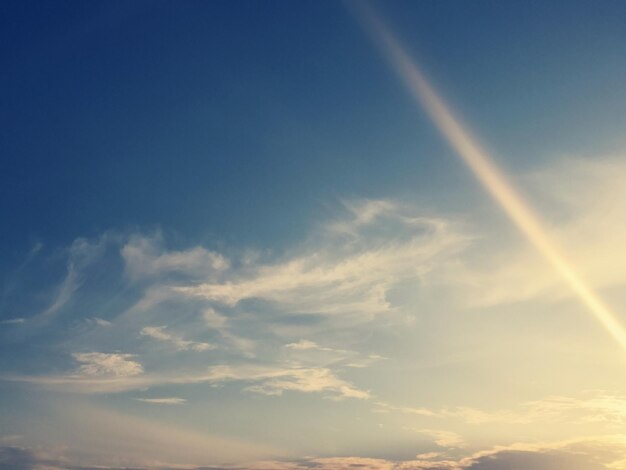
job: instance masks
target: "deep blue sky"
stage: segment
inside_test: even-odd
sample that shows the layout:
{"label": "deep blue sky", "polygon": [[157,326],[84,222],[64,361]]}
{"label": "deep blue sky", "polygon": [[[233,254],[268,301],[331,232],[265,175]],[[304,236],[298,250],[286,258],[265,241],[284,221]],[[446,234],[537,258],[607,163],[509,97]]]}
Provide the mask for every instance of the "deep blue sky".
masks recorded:
{"label": "deep blue sky", "polygon": [[[387,69],[344,4],[339,2],[240,2],[3,2],[1,18],[2,167],[0,173],[0,210],[5,221],[0,243],[11,254],[24,253],[35,240],[54,245],[114,228],[157,227],[175,231],[185,239],[271,246],[302,233],[307,219],[328,199],[355,195],[370,197],[465,183],[448,151]],[[564,152],[562,137],[566,135],[569,147],[586,150],[605,133],[609,142],[624,123],[624,62],[616,60],[626,36],[621,2],[392,2],[381,7],[442,89],[497,151],[514,160],[510,166],[522,167],[541,153]],[[594,127],[592,143],[576,130]]]}

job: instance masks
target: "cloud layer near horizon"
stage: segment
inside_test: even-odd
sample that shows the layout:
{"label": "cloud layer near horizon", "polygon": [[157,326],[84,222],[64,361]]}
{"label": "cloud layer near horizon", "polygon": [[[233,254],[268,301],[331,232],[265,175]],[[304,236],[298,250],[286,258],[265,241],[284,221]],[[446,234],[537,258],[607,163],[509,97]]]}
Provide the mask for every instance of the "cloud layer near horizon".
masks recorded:
{"label": "cloud layer near horizon", "polygon": [[[460,459],[446,459],[436,453],[417,455],[416,459],[400,461],[359,457],[329,457],[294,460],[249,462],[243,466],[236,465],[216,466],[190,466],[186,465],[170,467],[166,464],[158,465],[159,470],[187,469],[192,470],[303,470],[309,469],[324,470],[342,470],[348,468],[357,468],[365,470],[555,470],[620,470],[626,469],[626,436],[608,436],[570,441],[547,443],[520,443],[476,452]],[[61,455],[47,454],[18,447],[0,447],[0,468],[15,470],[79,470],[96,469],[94,466],[68,463]],[[130,467],[121,467],[97,466],[104,470],[122,470]],[[137,469],[146,468],[139,463]]]}
{"label": "cloud layer near horizon", "polygon": [[[570,440],[580,437],[574,426],[589,428],[594,435],[616,434],[626,422],[625,399],[615,383],[605,379],[600,390],[584,390],[573,366],[566,386],[556,387],[551,378],[554,369],[539,373],[549,357],[541,354],[529,323],[567,317],[571,330],[549,338],[550,347],[564,357],[594,364],[593,372],[617,370],[619,363],[601,337],[583,335],[595,322],[584,316],[569,319],[577,303],[540,259],[505,227],[484,226],[469,216],[426,215],[408,202],[385,200],[344,200],[333,217],[315,224],[305,239],[277,253],[249,250],[227,253],[201,246],[172,249],[163,233],[106,233],[93,239],[77,239],[67,249],[53,288],[31,297],[40,300],[39,309],[16,311],[0,323],[2,337],[26,352],[31,338],[40,338],[36,348],[2,370],[2,378],[24,388],[33,385],[71,396],[82,394],[93,400],[118,400],[162,413],[199,407],[203,399],[222,393],[242,401],[271,400],[278,411],[283,399],[295,417],[304,411],[298,400],[311,400],[319,413],[329,399],[351,408],[367,424],[351,424],[350,433],[364,432],[373,443],[376,433],[389,433],[398,439],[419,441],[417,461],[335,457],[271,461],[275,468],[336,468],[352,464],[370,468],[492,469],[537,468],[619,468],[615,440],[586,446]],[[595,288],[607,291],[626,284],[626,220],[620,210],[626,202],[626,167],[619,158],[596,161],[568,160],[525,178],[536,199],[560,216],[553,233]],[[476,450],[476,441],[509,440],[519,431],[531,432],[534,428],[539,439],[562,444],[544,447],[498,447],[491,452]],[[506,378],[512,366],[529,367],[528,384],[509,384],[508,392],[478,389],[479,382],[490,383],[495,374]],[[516,309],[525,314],[503,319],[501,329],[494,327],[495,314]],[[28,450],[6,450],[5,459],[28,459]],[[514,350],[515,341],[523,343],[525,363]],[[490,396],[497,393],[508,398],[495,405]],[[494,356],[491,344],[506,345]],[[543,312],[543,320],[526,313]],[[47,256],[40,247],[33,256]],[[584,348],[573,341],[586,341]]]}

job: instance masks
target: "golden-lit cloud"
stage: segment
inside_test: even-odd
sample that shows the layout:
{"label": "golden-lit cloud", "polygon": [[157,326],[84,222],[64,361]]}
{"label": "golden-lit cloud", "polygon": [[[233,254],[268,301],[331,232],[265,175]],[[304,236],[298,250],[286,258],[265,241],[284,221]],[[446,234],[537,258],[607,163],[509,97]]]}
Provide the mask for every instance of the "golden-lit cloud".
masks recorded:
{"label": "golden-lit cloud", "polygon": [[175,291],[181,295],[203,299],[232,307],[244,300],[259,299],[272,303],[276,309],[296,314],[356,315],[367,317],[391,311],[393,308],[386,295],[398,282],[417,279],[433,270],[440,260],[462,250],[469,241],[469,237],[459,231],[453,222],[442,218],[422,217],[412,213],[411,209],[390,201],[368,200],[346,204],[349,216],[328,224],[319,236],[323,242],[320,246],[305,247],[298,253],[280,262],[254,266],[234,277],[223,281],[176,287]]}

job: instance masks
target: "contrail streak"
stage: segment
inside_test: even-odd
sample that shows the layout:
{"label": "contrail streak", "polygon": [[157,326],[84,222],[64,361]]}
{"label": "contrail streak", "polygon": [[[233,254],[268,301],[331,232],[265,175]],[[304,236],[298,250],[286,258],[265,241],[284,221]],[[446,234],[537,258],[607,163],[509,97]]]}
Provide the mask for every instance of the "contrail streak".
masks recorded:
{"label": "contrail streak", "polygon": [[415,101],[423,107],[443,136],[485,189],[502,208],[511,220],[570,287],[582,302],[615,340],[626,350],[626,332],[613,313],[579,275],[542,226],[538,218],[486,152],[477,144],[472,136],[461,124],[423,76],[415,62],[381,20],[361,2],[356,6],[360,17],[364,20],[375,41],[406,86]]}

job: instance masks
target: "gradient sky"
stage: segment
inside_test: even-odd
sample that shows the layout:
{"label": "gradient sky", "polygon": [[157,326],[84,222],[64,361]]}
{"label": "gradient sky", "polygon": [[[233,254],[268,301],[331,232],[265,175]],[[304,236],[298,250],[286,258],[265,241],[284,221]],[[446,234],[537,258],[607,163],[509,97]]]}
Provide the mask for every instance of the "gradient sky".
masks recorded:
{"label": "gradient sky", "polygon": [[[357,4],[326,1],[167,2],[163,1],[52,2],[8,1],[0,5],[0,154],[0,469],[303,469],[568,470],[626,470],[626,352],[525,234],[524,228],[471,172],[413,93]],[[626,4],[618,1],[399,1],[371,3],[371,13],[431,84],[468,135],[478,142],[523,200],[545,237],[622,326],[626,321]]]}

